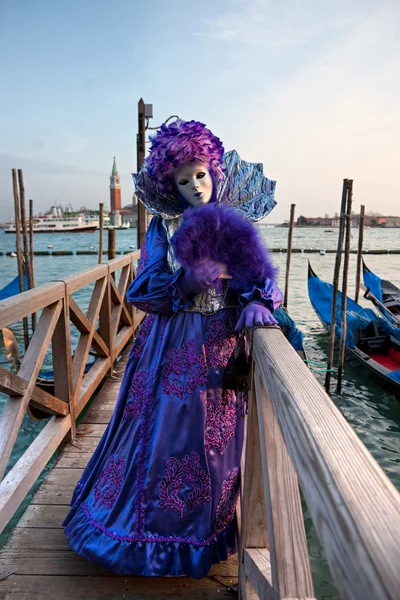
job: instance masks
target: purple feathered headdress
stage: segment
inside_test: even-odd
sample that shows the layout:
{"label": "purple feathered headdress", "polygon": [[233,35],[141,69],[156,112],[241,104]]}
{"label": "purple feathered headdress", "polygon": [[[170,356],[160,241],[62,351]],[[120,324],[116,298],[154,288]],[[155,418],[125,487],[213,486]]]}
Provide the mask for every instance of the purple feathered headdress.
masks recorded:
{"label": "purple feathered headdress", "polygon": [[222,142],[202,123],[193,120],[189,121],[178,120],[168,125],[164,123],[154,136],[149,137],[152,143],[149,155],[146,159],[146,169],[150,176],[158,182],[158,188],[161,193],[175,193],[175,189],[172,175],[175,168],[185,163],[196,161],[206,164],[215,182],[223,178],[223,172],[221,167],[224,151]]}
{"label": "purple feathered headdress", "polygon": [[208,258],[226,265],[228,272],[231,277],[230,285],[233,289],[242,293],[248,291],[255,285],[264,286],[266,278],[276,280],[276,271],[271,262],[268,250],[261,239],[255,226],[238,213],[235,209],[222,205],[207,204],[205,206],[187,209],[184,214],[182,224],[172,238],[171,243],[178,261],[186,268],[193,267],[201,261]]}

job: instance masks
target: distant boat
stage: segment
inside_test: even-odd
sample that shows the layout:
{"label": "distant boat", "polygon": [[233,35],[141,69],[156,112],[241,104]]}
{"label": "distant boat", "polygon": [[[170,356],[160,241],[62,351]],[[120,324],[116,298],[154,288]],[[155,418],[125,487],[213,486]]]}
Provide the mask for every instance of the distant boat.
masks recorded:
{"label": "distant boat", "polygon": [[324,255],[326,254],[325,250],[321,249],[319,252],[319,254],[323,256]]}
{"label": "distant boat", "polygon": [[18,255],[14,252],[11,252],[10,256],[16,258],[17,256]]}
{"label": "distant boat", "polygon": [[334,233],[334,230],[332,229],[326,229],[328,230],[324,230],[324,232],[329,233]]}
{"label": "distant boat", "polygon": [[363,279],[366,290],[364,297],[372,301],[381,314],[393,324],[399,326],[400,326],[400,289],[390,282],[391,281],[381,279],[370,270],[363,260]]}
{"label": "distant boat", "polygon": [[[347,309],[346,313],[347,331],[345,346],[346,350],[373,374],[381,384],[389,388],[400,399],[400,330],[391,325],[388,321],[380,317],[372,310],[363,308],[353,300],[347,297]],[[319,278],[309,264],[308,275],[308,293],[312,305],[321,322],[328,332],[331,328],[331,314],[333,286]],[[336,339],[340,338],[342,293],[338,292],[335,329]]]}
{"label": "distant boat", "polygon": [[[70,216],[68,212],[63,215],[55,215],[49,214],[39,217],[35,217],[33,227],[33,233],[40,233],[95,233],[97,226],[97,221],[90,221],[86,220],[84,215],[80,215]],[[7,233],[16,233],[16,228],[14,223],[11,223],[4,231]]]}
{"label": "distant boat", "polygon": [[47,247],[48,249],[52,249],[53,247],[53,245],[48,245]]}

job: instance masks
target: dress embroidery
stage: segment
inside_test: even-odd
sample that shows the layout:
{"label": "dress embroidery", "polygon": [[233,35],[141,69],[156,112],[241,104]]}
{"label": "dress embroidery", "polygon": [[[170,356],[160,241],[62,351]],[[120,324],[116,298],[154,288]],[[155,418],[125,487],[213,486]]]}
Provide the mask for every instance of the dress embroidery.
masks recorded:
{"label": "dress embroidery", "polygon": [[217,533],[228,527],[232,521],[234,517],[236,505],[239,493],[240,478],[239,469],[235,468],[228,479],[223,482],[222,489],[221,498],[218,505],[216,513],[216,531]]}
{"label": "dress embroidery", "polygon": [[[167,468],[166,472],[160,484],[159,496],[160,498],[159,507],[168,510],[175,510],[182,518],[186,503],[191,511],[197,506],[211,501],[211,481],[209,476],[206,472],[200,465],[200,457],[197,452],[193,452],[185,456],[182,461],[172,457],[168,458],[166,462]],[[186,496],[185,501],[178,497],[179,492],[187,486],[192,490]]]}
{"label": "dress embroidery", "polygon": [[213,320],[210,324],[208,335],[204,345],[206,359],[208,367],[212,367],[225,368],[230,357],[236,345],[236,337],[231,323],[226,319],[222,320]]}
{"label": "dress embroidery", "polygon": [[236,428],[237,416],[237,409],[235,399],[235,393],[231,390],[227,390],[228,400],[225,407],[222,402],[222,395],[220,391],[213,393],[213,390],[210,390],[207,395],[206,421],[205,430],[205,444],[206,450],[213,448],[217,449],[221,455],[224,452],[230,440],[234,437]]}
{"label": "dress embroidery", "polygon": [[144,347],[151,332],[154,323],[157,317],[154,313],[146,317],[141,327],[136,340],[134,348],[132,350],[132,354],[135,359],[139,360],[143,352]]}
{"label": "dress embroidery", "polygon": [[197,387],[205,385],[207,380],[207,368],[204,357],[196,349],[196,345],[194,340],[188,340],[182,345],[182,349],[178,350],[174,348],[169,349],[166,355],[167,362],[162,375],[162,384],[163,392],[172,396],[176,396],[182,400],[185,394],[191,395]]}
{"label": "dress embroidery", "polygon": [[97,482],[94,490],[95,502],[99,507],[103,505],[108,509],[112,508],[118,496],[122,486],[124,473],[126,465],[126,460],[123,458],[116,458],[115,455],[111,455],[108,460],[106,465]]}
{"label": "dress embroidery", "polygon": [[144,269],[147,265],[149,259],[148,242],[148,237],[146,236],[144,240],[143,244],[140,250],[140,256],[138,262],[136,273],[136,276],[140,274]]}
{"label": "dress embroidery", "polygon": [[153,379],[149,372],[145,370],[137,371],[133,376],[131,386],[129,391],[127,403],[125,409],[124,416],[125,420],[133,417],[139,418],[141,412],[144,404],[148,400],[149,396],[152,392],[152,387]]}

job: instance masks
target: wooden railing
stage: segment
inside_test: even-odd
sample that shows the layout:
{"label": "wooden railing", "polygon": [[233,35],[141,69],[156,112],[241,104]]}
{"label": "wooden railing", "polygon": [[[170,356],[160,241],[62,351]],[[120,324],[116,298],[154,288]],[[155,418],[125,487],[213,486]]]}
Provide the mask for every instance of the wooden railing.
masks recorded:
{"label": "wooden railing", "polygon": [[[145,314],[126,302],[125,293],[135,274],[134,263],[139,258],[139,250],[76,274],[57,280],[1,302],[0,307],[0,329],[8,327],[32,313],[41,311],[41,315],[24,356],[17,374],[0,367],[0,391],[10,395],[0,416],[0,480],[4,474],[25,413],[29,404],[53,416],[0,484],[0,533],[5,527],[47,463],[67,434],[73,438],[76,432],[76,420],[94,392],[112,368],[115,360],[134,334]],[[54,375],[54,395],[44,391],[37,386],[37,379],[50,343]],[[86,313],[79,307],[72,294],[90,285],[94,286]],[[73,354],[72,350],[70,321],[79,330],[79,338]],[[86,373],[85,369],[91,346],[99,356]]]}
{"label": "wooden railing", "polygon": [[239,575],[241,599],[309,598],[314,597],[299,492],[299,483],[328,562],[336,586],[343,600],[364,599],[395,600],[400,596],[400,495],[314,377],[278,329],[255,329],[252,346],[253,364],[253,381],[247,426],[245,462],[241,509],[241,545]]}

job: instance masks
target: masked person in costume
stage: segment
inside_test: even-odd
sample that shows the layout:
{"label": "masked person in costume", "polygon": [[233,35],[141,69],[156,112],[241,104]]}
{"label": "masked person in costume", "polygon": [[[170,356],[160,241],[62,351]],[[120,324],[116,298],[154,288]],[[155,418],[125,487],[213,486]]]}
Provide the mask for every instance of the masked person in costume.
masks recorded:
{"label": "masked person in costume", "polygon": [[135,176],[136,194],[153,216],[142,248],[136,276],[127,293],[128,301],[148,314],[131,351],[113,416],[95,452],[75,489],[70,511],[64,522],[66,535],[73,550],[93,562],[118,573],[150,576],[187,575],[197,579],[206,576],[212,564],[220,562],[236,551],[236,523],[235,510],[240,486],[240,464],[243,441],[243,392],[223,388],[225,368],[235,348],[239,330],[246,326],[274,324],[273,310],[282,302],[282,295],[274,281],[275,273],[252,222],[262,218],[275,206],[274,193],[275,183],[264,177],[262,165],[246,163],[233,151],[225,154],[221,141],[198,121],[179,121],[162,126],[153,138],[150,152],[140,173]]}

